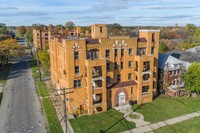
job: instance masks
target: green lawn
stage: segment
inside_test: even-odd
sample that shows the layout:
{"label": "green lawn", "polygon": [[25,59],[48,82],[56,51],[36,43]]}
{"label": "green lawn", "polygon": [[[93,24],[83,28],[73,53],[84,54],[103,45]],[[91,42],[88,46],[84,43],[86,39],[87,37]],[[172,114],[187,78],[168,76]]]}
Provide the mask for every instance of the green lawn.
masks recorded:
{"label": "green lawn", "polygon": [[7,64],[9,65],[5,66],[3,70],[0,70],[0,83],[1,83],[5,84],[7,80],[7,76],[8,77],[11,66],[11,64]]}
{"label": "green lawn", "polygon": [[0,94],[0,105],[1,103],[3,97],[3,93],[1,91]]}
{"label": "green lawn", "polygon": [[196,98],[178,97],[174,97],[160,96],[152,102],[141,106],[134,106],[136,112],[142,113],[144,116],[145,120],[150,122],[153,123],[160,121],[165,120],[183,115],[189,113],[194,112],[198,110],[200,110],[200,98]]}
{"label": "green lawn", "polygon": [[49,132],[54,133],[63,133],[62,129],[56,114],[52,103],[50,99],[51,98],[46,98],[42,99],[42,102],[46,117],[48,124],[48,128]]}
{"label": "green lawn", "polygon": [[183,122],[168,126],[160,128],[152,132],[157,133],[199,133],[200,131],[200,125],[199,127],[200,121],[200,117],[197,117],[193,118],[189,120],[183,121]]}
{"label": "green lawn", "polygon": [[48,93],[46,89],[45,83],[41,81],[37,81],[36,84],[38,88],[39,94],[41,97],[47,97],[48,95]]}
{"label": "green lawn", "polygon": [[129,130],[135,128],[135,123],[130,122],[126,121],[123,117],[124,114],[119,112],[114,109],[111,109],[106,112],[94,114],[89,116],[87,115],[81,116],[77,118],[73,119],[70,119],[70,122],[75,132],[76,133],[104,133],[104,132],[108,133],[112,133],[124,131]]}
{"label": "green lawn", "polygon": [[32,74],[34,79],[35,79],[37,87],[38,87],[38,91],[39,95],[43,98],[41,99],[44,115],[45,113],[46,123],[47,121],[48,132],[53,133],[63,133],[63,131],[61,127],[60,123],[57,117],[56,112],[54,108],[50,98],[46,96],[49,96],[47,91],[46,88],[45,83],[42,81],[38,81],[39,79],[39,75],[38,68],[35,62],[35,60],[31,60],[30,63],[30,64],[32,68]]}
{"label": "green lawn", "polygon": [[39,69],[38,68],[35,60],[31,60],[30,63],[30,64],[32,68],[32,75],[35,80],[38,80],[39,78]]}

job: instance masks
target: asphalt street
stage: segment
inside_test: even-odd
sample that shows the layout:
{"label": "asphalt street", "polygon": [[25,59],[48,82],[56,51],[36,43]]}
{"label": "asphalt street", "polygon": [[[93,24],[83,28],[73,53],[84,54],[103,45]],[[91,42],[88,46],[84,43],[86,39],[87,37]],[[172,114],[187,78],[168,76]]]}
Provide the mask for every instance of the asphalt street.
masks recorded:
{"label": "asphalt street", "polygon": [[9,76],[9,78],[3,92],[4,92],[2,103],[0,106],[0,133],[46,133],[47,131],[45,126],[45,122],[44,117],[42,113],[41,106],[37,92],[32,75],[30,66],[29,61],[31,59],[30,55],[26,55],[26,57],[18,60],[13,63]]}

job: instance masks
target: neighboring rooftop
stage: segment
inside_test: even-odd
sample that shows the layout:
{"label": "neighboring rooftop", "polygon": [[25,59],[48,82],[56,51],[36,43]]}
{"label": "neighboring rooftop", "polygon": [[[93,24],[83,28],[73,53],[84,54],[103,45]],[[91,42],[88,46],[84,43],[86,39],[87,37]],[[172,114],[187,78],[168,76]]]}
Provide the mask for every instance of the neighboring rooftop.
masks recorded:
{"label": "neighboring rooftop", "polygon": [[200,53],[200,46],[199,46],[185,50],[187,52]]}
{"label": "neighboring rooftop", "polygon": [[166,52],[166,54],[169,54],[178,59],[192,63],[193,62],[200,62],[200,53],[193,53],[181,50],[174,50]]}
{"label": "neighboring rooftop", "polygon": [[186,69],[190,66],[190,63],[185,61],[180,60],[169,54],[159,54],[158,68],[161,69],[165,69],[166,64],[171,65],[169,66],[176,64],[183,64]]}

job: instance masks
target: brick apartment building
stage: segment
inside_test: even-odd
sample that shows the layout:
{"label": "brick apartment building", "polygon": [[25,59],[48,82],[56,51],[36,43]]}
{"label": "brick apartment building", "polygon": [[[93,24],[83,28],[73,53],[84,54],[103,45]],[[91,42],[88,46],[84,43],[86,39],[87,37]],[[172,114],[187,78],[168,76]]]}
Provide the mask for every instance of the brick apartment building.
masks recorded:
{"label": "brick apartment building", "polygon": [[35,48],[40,49],[47,49],[48,47],[49,41],[48,40],[49,34],[48,36],[49,32],[47,29],[33,29],[33,43]]}
{"label": "brick apartment building", "polygon": [[107,26],[104,24],[95,24],[91,26],[91,38],[66,37],[62,38],[61,37],[51,36],[49,43],[51,71],[51,79],[53,84],[58,90],[64,87],[73,88],[65,91],[74,91],[74,93],[67,94],[67,98],[73,98],[73,100],[68,101],[67,106],[69,114],[81,113],[82,114],[92,114],[96,112],[106,111],[107,109],[127,104],[131,101],[135,101],[139,104],[153,101],[153,96],[157,95],[157,80],[159,37],[159,30],[139,30],[139,37],[119,36],[112,36],[108,37],[107,32]]}
{"label": "brick apartment building", "polygon": [[55,27],[51,25],[48,26],[50,27],[44,27],[40,29],[33,29],[33,43],[35,48],[40,49],[49,49],[49,39],[50,39],[49,37],[53,34],[55,36],[67,36],[65,35],[69,36],[73,36],[75,35],[79,36],[80,34],[80,26],[78,26],[77,25],[76,30],[72,30],[58,29]]}

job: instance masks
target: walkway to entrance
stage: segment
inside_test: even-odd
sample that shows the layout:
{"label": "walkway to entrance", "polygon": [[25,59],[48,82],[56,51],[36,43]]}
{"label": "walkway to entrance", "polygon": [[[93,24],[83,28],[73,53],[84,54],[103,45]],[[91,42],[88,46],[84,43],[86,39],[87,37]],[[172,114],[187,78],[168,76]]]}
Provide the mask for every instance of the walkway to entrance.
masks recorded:
{"label": "walkway to entrance", "polygon": [[[199,117],[200,115],[200,111],[195,112],[181,116],[166,120],[151,124],[150,122],[144,121],[144,116],[142,114],[135,112],[134,113],[130,105],[127,104],[127,105],[116,107],[114,108],[120,112],[124,113],[124,118],[128,121],[134,122],[136,124],[136,128],[135,128],[131,130],[125,131],[122,133],[141,133],[152,132],[152,131],[165,126],[171,125],[187,120],[195,117]],[[139,117],[135,119],[129,118],[131,117],[129,116],[133,114],[137,116]]]}

